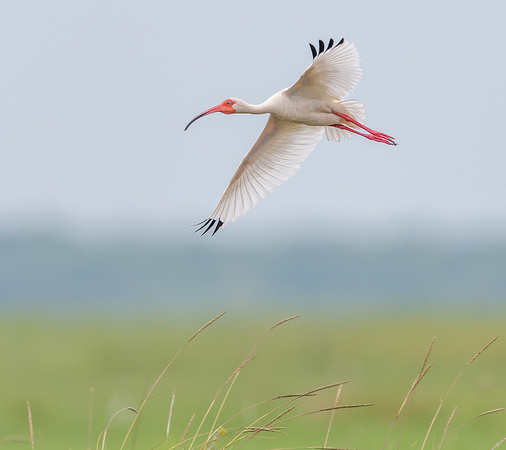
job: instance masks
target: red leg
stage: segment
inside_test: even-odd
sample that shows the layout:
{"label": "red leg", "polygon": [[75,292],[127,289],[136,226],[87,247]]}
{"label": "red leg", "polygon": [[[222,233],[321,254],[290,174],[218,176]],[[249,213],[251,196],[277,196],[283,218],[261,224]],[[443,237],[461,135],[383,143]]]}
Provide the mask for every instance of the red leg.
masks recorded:
{"label": "red leg", "polygon": [[391,145],[397,145],[394,141],[392,137],[385,135],[382,132],[381,135],[375,134],[368,134],[362,133],[349,127],[345,125],[339,124],[331,126],[348,131],[364,137],[370,140]]}
{"label": "red leg", "polygon": [[361,133],[351,128],[344,125],[333,125],[334,127],[343,129],[354,133],[375,141],[384,143],[390,145],[396,145],[394,138],[384,133],[371,129],[360,123],[348,115],[347,114],[339,113],[331,111],[338,116],[370,133],[371,134],[367,134]]}

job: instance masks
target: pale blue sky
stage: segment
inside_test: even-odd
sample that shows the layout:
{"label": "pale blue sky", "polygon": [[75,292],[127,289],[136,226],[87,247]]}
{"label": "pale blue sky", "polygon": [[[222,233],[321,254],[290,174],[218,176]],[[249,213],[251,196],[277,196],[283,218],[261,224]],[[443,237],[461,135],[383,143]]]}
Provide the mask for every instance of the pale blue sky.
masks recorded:
{"label": "pale blue sky", "polygon": [[505,140],[506,2],[447,1],[407,2],[399,0],[382,2],[302,1],[207,2],[5,1],[0,6],[1,105],[0,110],[0,220],[3,228],[53,226],[89,233],[115,233],[130,229],[161,232],[176,238],[192,238],[189,224],[202,220],[213,210],[236,167],[263,128],[267,117],[213,115],[197,121],[186,133],[182,129],[193,116],[231,96],[259,104],[275,92],[292,84],[312,61],[308,42],[344,37],[355,44],[361,56],[363,77],[352,96],[366,104],[369,126],[395,136],[400,146],[392,148],[357,137],[343,143],[321,141],[297,174],[245,216],[221,231],[222,239],[273,235],[301,226],[317,235],[330,227],[343,232],[402,234],[411,228],[449,231],[454,235],[485,235],[506,230],[506,149]]}

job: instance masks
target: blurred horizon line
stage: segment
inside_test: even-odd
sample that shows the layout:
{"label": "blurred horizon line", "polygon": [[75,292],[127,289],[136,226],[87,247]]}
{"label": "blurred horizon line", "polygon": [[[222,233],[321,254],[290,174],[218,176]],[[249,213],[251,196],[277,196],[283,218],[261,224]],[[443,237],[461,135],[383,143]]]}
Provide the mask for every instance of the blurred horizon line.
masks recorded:
{"label": "blurred horizon line", "polygon": [[363,247],[410,245],[431,245],[453,248],[498,245],[506,245],[506,225],[495,223],[463,221],[458,228],[444,221],[427,218],[406,218],[402,220],[388,220],[369,222],[356,220],[328,221],[306,218],[257,220],[240,220],[220,230],[216,236],[201,236],[192,222],[187,219],[179,219],[150,222],[146,220],[118,219],[106,221],[84,221],[74,218],[53,215],[42,218],[37,216],[11,218],[0,221],[0,238],[39,237],[43,236],[57,238],[83,245],[111,243],[174,243],[207,246],[218,241],[220,245],[243,245],[247,247],[261,243],[271,244],[287,244],[299,242],[305,243],[315,241]]}

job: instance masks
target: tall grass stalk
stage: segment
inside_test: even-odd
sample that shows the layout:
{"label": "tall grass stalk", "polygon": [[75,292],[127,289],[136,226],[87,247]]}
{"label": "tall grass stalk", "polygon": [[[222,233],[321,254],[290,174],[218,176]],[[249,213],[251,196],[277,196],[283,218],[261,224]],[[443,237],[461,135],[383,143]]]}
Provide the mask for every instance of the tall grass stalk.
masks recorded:
{"label": "tall grass stalk", "polygon": [[92,442],[92,433],[93,415],[94,393],[94,387],[90,387],[90,395],[88,411],[88,423],[87,444],[87,450],[91,450]]}
{"label": "tall grass stalk", "polygon": [[494,447],[490,450],[494,450],[498,448],[502,443],[506,442],[506,437],[505,437],[500,441],[496,443],[498,444],[494,445]]}
{"label": "tall grass stalk", "polygon": [[[102,445],[100,449],[105,450],[105,446],[107,433],[109,428],[111,427],[113,419],[120,413],[128,410],[133,412],[137,415],[134,417],[137,417],[139,412],[140,411],[138,411],[131,407],[126,407],[119,410],[112,415],[106,427],[102,433],[101,432],[102,440]],[[98,443],[100,440],[100,435],[97,444],[97,450],[98,448]]]}
{"label": "tall grass stalk", "polygon": [[440,445],[444,440],[454,416],[456,412],[457,409],[457,405],[453,410],[448,420],[444,430],[443,433]]}
{"label": "tall grass stalk", "polygon": [[[141,412],[149,398],[150,398],[151,394],[169,368],[186,347],[203,331],[215,322],[225,314],[225,311],[208,322],[195,332],[178,351],[171,360],[166,366],[163,370],[150,389],[138,410],[139,413]],[[120,450],[123,450],[127,440],[135,424],[139,414],[138,414],[137,415],[132,422],[130,427],[126,434],[126,435],[120,448]]]}
{"label": "tall grass stalk", "polygon": [[244,367],[256,357],[251,355],[265,338],[275,329],[281,325],[297,318],[301,315],[296,315],[284,319],[278,322],[274,325],[256,342],[237,369],[236,369],[218,392],[212,402],[201,423],[202,424],[217,398],[222,390],[231,381],[230,385],[219,408],[209,433],[208,440],[219,430],[216,428],[216,424],[230,392],[239,374]]}
{"label": "tall grass stalk", "polygon": [[[328,440],[330,433],[334,416],[335,414],[335,410],[333,410],[330,418],[325,439],[325,441],[323,447],[327,447]],[[342,385],[341,384],[338,388],[334,404],[335,408],[338,404],[339,399],[342,387]]]}
{"label": "tall grass stalk", "polygon": [[[384,450],[388,444],[391,434],[403,410],[406,409],[406,411],[397,444],[399,450],[401,443],[402,435],[410,404],[412,400],[414,391],[432,366],[432,362],[428,364],[427,363],[435,342],[435,335],[429,346],[419,371],[412,385],[404,399],[389,431],[383,447]],[[427,430],[422,444],[420,450],[424,449],[431,431],[445,401],[467,367],[471,364],[487,349],[499,338],[495,337],[479,350],[468,362],[458,375],[440,402],[438,407]],[[450,416],[447,422],[441,439],[438,445],[433,444],[434,450],[441,448],[443,442],[450,436],[463,426],[472,420],[483,416],[502,411],[504,408],[500,408],[484,412],[470,419],[449,432],[450,427],[455,415],[457,407],[455,407]]]}
{"label": "tall grass stalk", "polygon": [[479,414],[475,416],[456,427],[456,428],[446,435],[446,433],[448,430],[450,423],[457,408],[456,407],[453,411],[451,416],[446,426],[441,440],[437,446],[432,450],[437,450],[441,448],[443,442],[450,436],[462,427],[472,421],[480,417],[503,411],[504,411],[504,408],[499,408],[487,411]]}
{"label": "tall grass stalk", "polygon": [[174,407],[175,399],[175,393],[173,390],[172,394],[172,398],[170,407],[169,412],[167,424],[166,435],[166,443],[165,447],[167,450],[168,446],[168,437],[169,439],[171,421]]}
{"label": "tall grass stalk", "polygon": [[185,439],[191,425],[194,419],[196,414],[194,412],[188,423],[183,434],[180,442],[177,448],[180,449],[182,444],[185,442]]}
{"label": "tall grass stalk", "polygon": [[[254,404],[242,410],[225,420],[219,420],[237,378],[241,372],[256,356],[254,352],[267,336],[279,326],[298,317],[293,316],[278,322],[268,330],[261,337],[253,346],[239,365],[231,374],[218,390],[200,421],[196,430],[190,438],[186,437],[195,416],[195,413],[189,422],[179,443],[170,448],[170,450],[184,448],[193,449],[197,447],[208,450],[214,449],[218,445],[223,449],[237,446],[242,447],[251,439],[256,437],[261,433],[280,433],[284,428],[278,425],[284,422],[308,415],[323,412],[330,412],[334,414],[336,410],[341,409],[372,406],[370,403],[353,405],[338,405],[337,403],[342,386],[347,382],[332,383],[303,393],[282,395]],[[338,393],[333,407],[319,409],[288,417],[298,405],[293,403],[302,398],[314,396],[323,391],[338,387]],[[230,422],[246,412],[261,405],[278,401],[282,402],[273,406],[246,426],[229,428]],[[202,433],[204,425],[211,415],[212,410],[217,404],[221,396],[222,396],[208,432]],[[197,444],[197,440],[201,438],[206,435],[205,442]],[[222,442],[223,436],[227,436],[226,440]],[[326,442],[324,447],[311,447],[314,448],[326,448]]]}
{"label": "tall grass stalk", "polygon": [[[200,448],[201,450],[226,449],[233,447],[239,449],[245,446],[250,440],[258,437],[267,438],[283,432],[287,422],[310,415],[321,413],[331,413],[323,446],[301,447],[291,447],[291,449],[301,448],[328,450],[347,450],[334,447],[328,447],[329,437],[335,414],[338,410],[373,406],[373,403],[339,404],[342,388],[348,381],[332,383],[301,393],[280,395],[249,406],[223,420],[223,411],[230,397],[235,383],[242,370],[256,358],[255,352],[259,346],[271,332],[281,325],[298,317],[293,316],[278,322],[264,333],[252,347],[242,361],[232,372],[216,392],[194,432],[189,433],[196,416],[195,412],[188,423],[180,440],[176,445],[169,446],[169,440],[172,420],[174,412],[175,395],[173,391],[168,416],[167,426],[163,441],[153,448],[163,446],[165,450],[175,450]],[[106,437],[116,415],[123,411],[130,410],[136,413],[119,449],[123,449],[136,424],[140,414],[149,399],[153,398],[153,391],[179,355],[199,334],[226,313],[222,313],[208,322],[190,337],[172,358],[162,371],[149,390],[138,410],[130,407],[120,410],[112,416],[97,442],[97,450],[101,441],[101,450],[105,450]],[[382,449],[387,446],[393,430],[402,414],[404,418],[396,448],[400,448],[405,423],[415,390],[434,364],[429,360],[436,338],[434,336],[427,350],[421,366],[395,417]],[[312,397],[332,388],[338,389],[332,406],[296,413],[300,400],[308,397]],[[444,402],[467,367],[472,363],[489,347],[495,342],[497,336],[475,354],[457,376],[441,401],[437,410],[433,417],[420,449],[423,450]],[[474,419],[502,411],[502,407],[479,414],[451,430],[456,413],[456,407],[448,419],[440,441],[433,444],[434,450],[438,450],[447,439],[463,426]],[[271,404],[246,425],[230,426],[238,417],[255,408]],[[506,438],[496,444],[495,450]],[[32,450],[34,449],[32,430]]]}
{"label": "tall grass stalk", "polygon": [[30,436],[30,441],[32,450],[34,450],[35,449],[34,440],[33,423],[32,420],[32,415],[29,401],[27,401],[28,417],[29,426]]}
{"label": "tall grass stalk", "polygon": [[[408,404],[409,408],[409,403],[416,388],[432,366],[432,362],[427,365],[427,362],[432,351],[436,336],[434,336],[429,346],[423,361],[420,369],[411,387],[405,397],[400,407],[389,431],[385,442],[382,449],[385,449],[388,443],[391,434],[406,404]],[[399,448],[402,435],[402,428],[398,442],[398,448]],[[404,422],[403,427],[404,429]]]}
{"label": "tall grass stalk", "polygon": [[496,336],[476,353],[469,361],[464,367],[458,375],[450,387],[441,401],[437,410],[433,417],[425,436],[424,440],[420,449],[423,450],[427,441],[429,435],[435,422],[438,415],[446,399],[466,369],[468,367],[487,349],[499,338]]}

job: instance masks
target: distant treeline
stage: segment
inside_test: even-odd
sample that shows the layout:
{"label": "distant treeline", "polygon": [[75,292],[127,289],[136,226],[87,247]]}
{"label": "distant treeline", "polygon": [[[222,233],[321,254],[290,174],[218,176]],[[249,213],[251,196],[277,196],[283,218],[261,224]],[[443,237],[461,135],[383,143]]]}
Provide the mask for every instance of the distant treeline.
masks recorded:
{"label": "distant treeline", "polygon": [[190,245],[141,243],[143,242],[88,245],[57,237],[3,236],[0,240],[0,307],[28,308],[34,305],[70,309],[112,305],[140,306],[144,308],[164,303],[177,306],[218,301],[225,303],[290,301],[302,305],[317,302],[347,305],[354,302],[363,305],[376,302],[442,301],[453,302],[500,302],[506,300],[506,246],[484,246],[480,248],[465,248],[441,249],[436,246],[401,243],[371,248],[320,241],[241,248],[202,245],[200,241]]}

